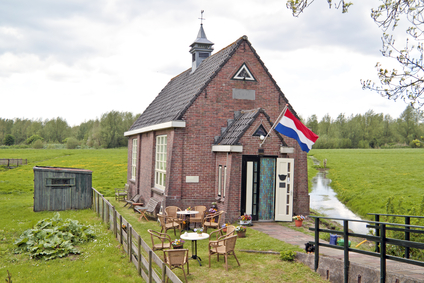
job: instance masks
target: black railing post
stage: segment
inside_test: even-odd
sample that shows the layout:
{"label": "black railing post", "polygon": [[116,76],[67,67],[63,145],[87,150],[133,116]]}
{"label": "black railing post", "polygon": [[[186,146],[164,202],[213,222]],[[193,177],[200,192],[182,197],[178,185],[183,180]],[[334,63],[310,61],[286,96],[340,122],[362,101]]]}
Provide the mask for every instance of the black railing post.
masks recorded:
{"label": "black railing post", "polygon": [[386,273],[386,228],[385,224],[379,224],[380,226],[380,251],[380,281],[381,283],[385,283]]}
{"label": "black railing post", "polygon": [[[405,239],[406,241],[410,241],[410,232],[406,230],[410,229],[410,226],[406,226],[405,229]],[[410,255],[410,249],[409,247],[405,247],[405,258],[409,259]],[[405,225],[409,225],[410,223],[410,218],[411,217],[407,216],[405,218]]]}
{"label": "black railing post", "polygon": [[315,245],[314,268],[315,272],[317,272],[319,263],[319,217],[316,217],[315,220]]}
{"label": "black railing post", "polygon": [[[375,234],[378,238],[380,235],[380,228],[379,224],[376,223],[375,226],[376,224],[375,232]],[[375,252],[379,253],[380,251],[380,246],[379,248],[380,244],[377,242],[375,242]],[[375,218],[375,222],[380,222],[379,214],[378,216],[376,213]]]}
{"label": "black railing post", "polygon": [[344,282],[347,283],[348,283],[349,275],[349,245],[348,224],[348,220],[343,220],[343,226],[344,246]]}

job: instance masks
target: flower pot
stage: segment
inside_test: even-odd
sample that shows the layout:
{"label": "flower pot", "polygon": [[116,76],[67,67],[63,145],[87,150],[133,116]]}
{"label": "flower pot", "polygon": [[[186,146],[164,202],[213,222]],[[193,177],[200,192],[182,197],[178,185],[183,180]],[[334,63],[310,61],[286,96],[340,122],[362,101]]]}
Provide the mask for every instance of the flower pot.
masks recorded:
{"label": "flower pot", "polygon": [[173,246],[173,249],[183,249],[183,245],[179,245],[175,246],[173,244],[172,248]]}
{"label": "flower pot", "polygon": [[237,232],[238,239],[239,238],[245,238],[246,236],[246,231],[242,231],[244,232]]}
{"label": "flower pot", "polygon": [[202,233],[197,233],[200,238],[202,235]]}
{"label": "flower pot", "polygon": [[226,233],[227,231],[227,227],[226,227],[222,229],[222,232]]}
{"label": "flower pot", "polygon": [[240,225],[245,226],[247,226],[251,224],[251,220],[245,220],[247,221],[240,220]]}
{"label": "flower pot", "polygon": [[301,227],[303,222],[303,220],[295,220],[295,226],[297,227]]}

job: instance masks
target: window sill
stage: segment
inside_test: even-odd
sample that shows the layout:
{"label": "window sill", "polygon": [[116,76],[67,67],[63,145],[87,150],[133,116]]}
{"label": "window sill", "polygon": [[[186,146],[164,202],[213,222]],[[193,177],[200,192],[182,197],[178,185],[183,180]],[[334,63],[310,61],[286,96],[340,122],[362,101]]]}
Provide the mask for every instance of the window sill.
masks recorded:
{"label": "window sill", "polygon": [[161,189],[154,187],[150,189],[152,190],[150,191],[152,191],[157,194],[160,195],[164,195],[165,191]]}

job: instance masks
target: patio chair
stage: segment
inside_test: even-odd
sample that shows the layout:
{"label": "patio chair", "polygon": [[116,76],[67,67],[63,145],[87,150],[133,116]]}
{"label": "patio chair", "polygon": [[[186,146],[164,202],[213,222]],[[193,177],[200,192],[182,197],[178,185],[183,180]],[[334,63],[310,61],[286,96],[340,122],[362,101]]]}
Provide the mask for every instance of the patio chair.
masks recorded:
{"label": "patio chair", "polygon": [[[172,242],[171,238],[168,234],[164,233],[162,233],[149,229],[148,230],[148,231],[151,236],[152,245],[152,249],[153,251],[157,250],[170,249],[172,248],[171,243]],[[159,240],[160,242],[157,241]]]}
{"label": "patio chair", "polygon": [[209,249],[209,267],[211,267],[211,256],[215,254],[217,255],[217,260],[219,263],[219,255],[224,255],[225,265],[226,271],[228,271],[228,256],[232,254],[235,258],[239,266],[240,266],[240,264],[236,256],[235,251],[235,247],[238,236],[236,235],[232,235],[234,236],[225,237],[217,241],[216,245],[209,246],[208,251]]}
{"label": "patio chair", "polygon": [[153,214],[159,201],[153,198],[150,198],[149,201],[146,206],[135,206],[133,209],[141,214],[138,220],[140,222],[143,216],[148,222],[147,216],[145,215],[146,211],[147,213],[151,213]]}
{"label": "patio chair", "polygon": [[[164,261],[165,263],[171,270],[177,268],[181,268],[183,272],[185,280],[187,283],[187,279],[186,274],[184,269],[184,265],[187,265],[187,275],[189,275],[189,268],[188,253],[188,249],[176,249],[172,250],[170,249],[166,249],[168,250],[163,250],[164,254]],[[167,283],[168,281],[168,276],[166,281]]]}
{"label": "patio chair", "polygon": [[177,214],[178,211],[182,211],[179,207],[175,206],[169,206],[165,207],[165,215],[174,219],[174,221],[180,224],[182,224],[184,219],[183,219],[180,217],[182,216]]}
{"label": "patio chair", "polygon": [[115,188],[115,200],[121,201],[125,201],[128,194],[128,188],[129,188],[127,184],[126,183],[125,188]]}
{"label": "patio chair", "polygon": [[211,214],[208,215],[204,217],[203,228],[204,232],[207,233],[207,227],[216,229],[220,227],[219,224],[221,217],[224,212],[225,211],[219,211],[219,212]]}
{"label": "patio chair", "polygon": [[174,222],[174,218],[170,217],[160,214],[157,215],[161,225],[161,233],[167,233],[167,230],[172,229],[174,229],[174,235],[176,235],[176,228],[178,228],[181,236],[181,224],[175,221]]}
{"label": "patio chair", "polygon": [[139,201],[141,201],[141,194],[138,194],[134,195],[131,199],[127,200],[125,200],[126,204],[124,206],[125,208],[128,204],[130,206],[127,208],[131,208],[134,204],[138,203],[137,204],[141,206],[144,203]]}
{"label": "patio chair", "polygon": [[218,246],[220,244],[224,244],[224,242],[219,240],[221,240],[229,236],[233,236],[235,232],[235,226],[231,225],[229,225],[226,227],[227,231],[225,235],[224,232],[224,228],[219,229],[212,232],[211,233],[209,237],[209,248]]}
{"label": "patio chair", "polygon": [[195,211],[199,211],[199,213],[190,216],[190,223],[193,223],[196,225],[194,226],[195,228],[197,223],[200,223],[201,226],[203,223],[204,218],[206,209],[207,209],[206,206],[195,206],[194,209]]}

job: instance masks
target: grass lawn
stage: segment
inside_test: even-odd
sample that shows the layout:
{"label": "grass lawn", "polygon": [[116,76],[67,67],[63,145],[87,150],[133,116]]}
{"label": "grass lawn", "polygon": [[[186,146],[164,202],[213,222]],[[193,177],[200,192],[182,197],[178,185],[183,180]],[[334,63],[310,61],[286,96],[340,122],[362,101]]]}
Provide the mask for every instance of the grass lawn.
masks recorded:
{"label": "grass lawn", "polygon": [[400,201],[401,203],[397,214],[401,214],[422,215],[424,207],[424,199],[422,193],[424,158],[424,150],[419,148],[417,149],[336,149],[327,150],[321,149],[311,150],[309,154],[321,161],[321,167],[324,159],[327,159],[327,168],[329,168],[327,177],[332,180],[331,186],[337,193],[339,200],[346,204],[350,209],[363,217],[368,213],[387,213],[386,208],[387,201],[390,197],[394,199],[397,206]]}
{"label": "grass lawn", "polygon": [[[137,221],[138,215],[132,211],[122,207],[123,203],[116,203],[112,196],[115,187],[122,187],[126,181],[127,149],[89,150],[66,150],[0,149],[0,158],[19,158],[28,159],[28,164],[11,170],[4,168],[0,169],[0,244],[0,279],[7,279],[7,270],[11,274],[13,282],[140,282],[135,266],[128,262],[128,258],[110,232],[93,211],[89,210],[69,211],[60,211],[61,219],[71,218],[92,226],[96,233],[97,240],[78,246],[82,254],[48,261],[30,259],[26,254],[14,254],[14,242],[25,230],[30,228],[40,220],[53,217],[55,212],[33,212],[33,165],[44,166],[71,167],[93,170],[93,186],[115,203],[117,209],[133,226],[150,246],[150,237],[146,229],[161,229],[156,222]],[[190,260],[190,270],[189,281],[200,282],[326,282],[303,264],[281,261],[277,255],[242,253],[239,249],[284,251],[282,250],[300,250],[295,247],[248,228],[247,237],[237,241],[236,251],[241,267],[230,256],[229,263],[229,271],[225,272],[222,259],[219,263],[213,257],[212,268],[208,268],[207,240],[198,241],[198,255],[203,259],[203,266],[199,266],[197,261]],[[174,232],[169,229],[168,234],[175,240]],[[179,277],[183,278],[182,271],[175,271]],[[186,243],[186,248],[191,250],[190,243]],[[163,257],[162,252],[157,251],[158,256]]]}

